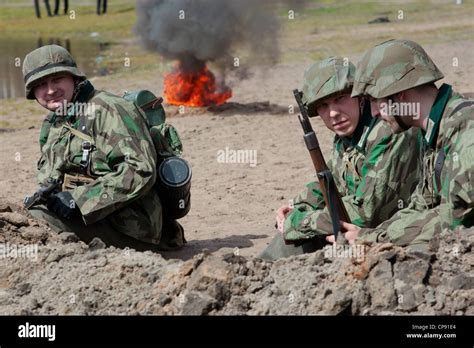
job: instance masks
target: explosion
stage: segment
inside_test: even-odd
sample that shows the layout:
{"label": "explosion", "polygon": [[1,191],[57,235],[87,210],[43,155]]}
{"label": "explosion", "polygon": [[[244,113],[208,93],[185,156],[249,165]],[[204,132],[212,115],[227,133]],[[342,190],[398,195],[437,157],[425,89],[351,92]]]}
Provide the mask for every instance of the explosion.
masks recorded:
{"label": "explosion", "polygon": [[203,62],[202,62],[192,69],[186,69],[182,62],[178,62],[173,71],[165,76],[164,85],[164,93],[167,103],[175,105],[181,105],[195,107],[200,107],[212,105],[218,105],[222,104],[232,96],[232,92],[228,86],[219,86],[220,93],[218,92],[214,75]]}
{"label": "explosion", "polygon": [[[229,76],[229,71],[236,74],[238,79],[246,78],[245,70],[251,67],[274,65],[278,60],[279,54],[278,35],[280,27],[277,14],[280,9],[273,5],[290,0],[275,0],[271,2],[252,0],[227,1],[221,0],[137,0],[137,20],[134,30],[139,36],[143,45],[146,49],[157,53],[167,60],[178,61],[175,69],[165,77],[163,94],[169,104],[190,106],[194,107],[224,104],[232,95],[231,89],[225,85],[224,77]],[[242,54],[246,55],[244,67],[235,68],[235,58]],[[218,82],[206,65],[210,63],[219,73]]]}

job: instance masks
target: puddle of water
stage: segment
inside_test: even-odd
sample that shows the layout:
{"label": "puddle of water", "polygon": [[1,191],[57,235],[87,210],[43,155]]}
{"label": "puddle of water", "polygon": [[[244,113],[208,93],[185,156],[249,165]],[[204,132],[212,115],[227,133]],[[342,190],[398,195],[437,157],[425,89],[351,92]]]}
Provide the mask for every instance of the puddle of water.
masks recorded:
{"label": "puddle of water", "polygon": [[22,71],[22,63],[25,55],[36,48],[50,44],[56,44],[64,47],[68,49],[74,57],[79,68],[89,77],[107,74],[107,69],[104,65],[102,52],[108,45],[90,40],[70,39],[48,38],[30,38],[26,39],[10,38],[0,37],[0,50],[2,53],[0,57],[0,99],[11,98],[20,98],[25,97],[24,92],[24,85]]}

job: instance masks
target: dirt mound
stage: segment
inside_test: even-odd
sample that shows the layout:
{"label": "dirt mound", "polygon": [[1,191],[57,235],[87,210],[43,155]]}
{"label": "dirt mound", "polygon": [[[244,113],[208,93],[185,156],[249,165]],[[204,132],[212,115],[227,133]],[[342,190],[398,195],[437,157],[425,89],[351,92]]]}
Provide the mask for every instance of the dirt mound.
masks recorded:
{"label": "dirt mound", "polygon": [[[100,239],[95,239],[87,246],[71,233],[54,234],[43,222],[31,219],[21,207],[0,201],[0,244],[3,248],[0,257],[0,313],[5,314],[73,314],[83,315],[112,314],[304,314],[425,314],[474,315],[474,256],[471,251],[474,240],[474,229],[458,230],[441,235],[432,242],[433,252],[407,253],[404,249],[388,244],[365,246],[342,250],[328,247],[315,253],[271,262],[229,254],[222,257],[202,252],[186,262],[179,260],[167,260],[157,253],[105,248]],[[28,253],[20,251],[28,247],[34,252]]]}
{"label": "dirt mound", "polygon": [[49,240],[58,240],[58,235],[52,232],[46,223],[31,218],[26,209],[17,204],[0,200],[0,244],[4,245],[8,243],[12,245],[26,245],[34,243],[38,243],[43,245]]}

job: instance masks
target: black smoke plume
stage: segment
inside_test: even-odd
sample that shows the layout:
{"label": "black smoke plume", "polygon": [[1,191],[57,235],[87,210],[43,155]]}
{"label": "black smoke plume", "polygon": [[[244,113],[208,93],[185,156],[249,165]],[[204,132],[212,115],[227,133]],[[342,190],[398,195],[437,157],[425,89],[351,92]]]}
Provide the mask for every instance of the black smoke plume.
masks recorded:
{"label": "black smoke plume", "polygon": [[246,61],[272,64],[278,60],[279,54],[278,38],[279,28],[278,18],[275,13],[275,6],[282,1],[242,0],[137,0],[137,22],[134,29],[147,49],[154,51],[168,59],[179,60],[183,69],[194,71],[209,61],[214,63],[223,71],[233,66],[236,50],[246,49],[245,56]]}

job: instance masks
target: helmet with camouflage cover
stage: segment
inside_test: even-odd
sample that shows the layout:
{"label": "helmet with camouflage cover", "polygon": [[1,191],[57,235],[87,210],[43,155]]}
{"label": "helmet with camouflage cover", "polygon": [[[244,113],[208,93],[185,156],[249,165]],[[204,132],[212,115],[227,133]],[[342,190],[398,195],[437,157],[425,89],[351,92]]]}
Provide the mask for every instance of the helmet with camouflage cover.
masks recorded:
{"label": "helmet with camouflage cover", "polygon": [[413,41],[407,40],[395,40],[391,39],[378,45],[366,52],[357,65],[354,87],[352,93],[352,97],[363,95],[368,95],[377,99],[389,96],[405,90],[442,79],[444,76],[421,46]]}
{"label": "helmet with camouflage cover", "polygon": [[47,45],[36,49],[26,55],[23,64],[23,74],[25,85],[25,94],[27,99],[35,99],[33,92],[33,88],[40,79],[51,74],[62,72],[67,72],[84,81],[87,77],[78,69],[76,63],[70,53],[63,47],[56,45]]}
{"label": "helmet with camouflage cover", "polygon": [[302,90],[303,94],[302,101],[307,105],[309,117],[317,115],[316,106],[324,99],[345,92],[350,92],[353,85],[355,71],[355,67],[347,58],[337,57],[331,57],[313,64],[305,71],[304,78],[304,82]]}

